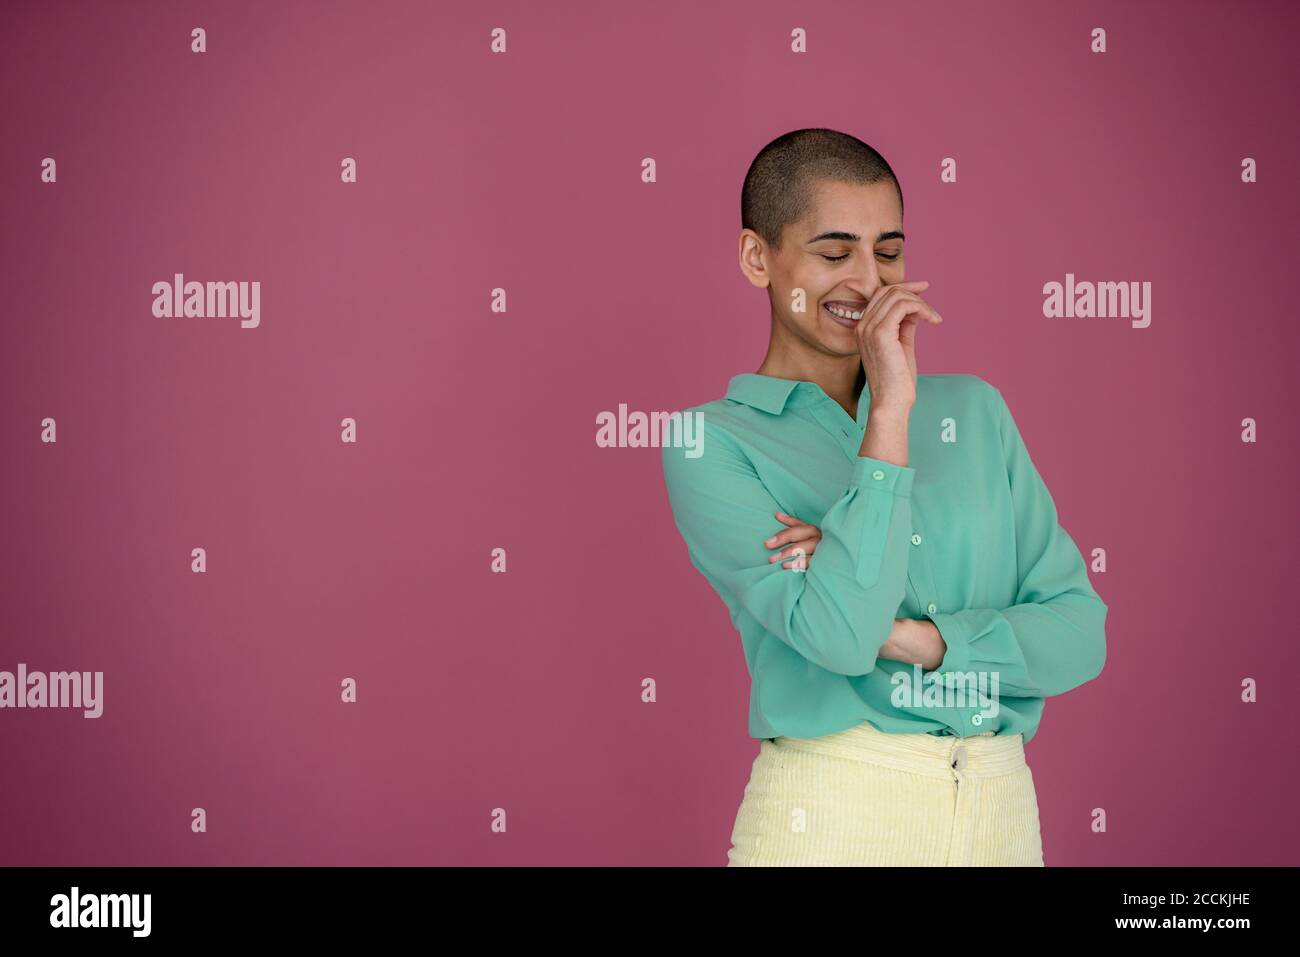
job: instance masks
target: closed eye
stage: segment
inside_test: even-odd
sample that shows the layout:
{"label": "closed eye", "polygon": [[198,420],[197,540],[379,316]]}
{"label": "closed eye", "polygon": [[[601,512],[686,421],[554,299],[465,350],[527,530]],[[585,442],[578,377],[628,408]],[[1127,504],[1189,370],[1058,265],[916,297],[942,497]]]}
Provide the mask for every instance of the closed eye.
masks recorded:
{"label": "closed eye", "polygon": [[[820,254],[822,258],[829,262],[837,263],[847,259],[850,254],[845,254],[833,257],[825,254]],[[881,253],[880,258],[891,262],[897,260],[901,254],[888,255]]]}

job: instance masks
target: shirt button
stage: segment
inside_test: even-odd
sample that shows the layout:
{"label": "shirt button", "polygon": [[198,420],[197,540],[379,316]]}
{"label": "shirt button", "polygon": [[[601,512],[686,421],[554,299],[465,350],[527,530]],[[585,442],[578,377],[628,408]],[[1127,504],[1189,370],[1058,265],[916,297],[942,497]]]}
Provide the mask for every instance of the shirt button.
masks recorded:
{"label": "shirt button", "polygon": [[922,535],[914,533],[911,537],[911,542],[915,545],[919,545],[922,540]]}
{"label": "shirt button", "polygon": [[962,770],[966,767],[967,761],[967,753],[965,747],[957,747],[953,753],[952,767],[957,770]]}
{"label": "shirt button", "polygon": [[933,614],[937,612],[937,607],[934,603],[930,603],[927,607],[928,613]]}
{"label": "shirt button", "polygon": [[878,480],[883,480],[886,474],[881,470],[877,469],[872,474],[873,479]]}

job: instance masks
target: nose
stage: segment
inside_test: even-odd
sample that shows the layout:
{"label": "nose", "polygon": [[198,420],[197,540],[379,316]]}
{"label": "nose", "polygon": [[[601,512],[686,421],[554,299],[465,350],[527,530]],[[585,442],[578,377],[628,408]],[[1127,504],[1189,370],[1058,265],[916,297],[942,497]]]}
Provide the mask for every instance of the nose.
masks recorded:
{"label": "nose", "polygon": [[848,284],[853,291],[868,301],[872,299],[881,286],[882,282],[877,264],[873,255],[868,254],[865,258],[865,265],[859,268],[852,280]]}

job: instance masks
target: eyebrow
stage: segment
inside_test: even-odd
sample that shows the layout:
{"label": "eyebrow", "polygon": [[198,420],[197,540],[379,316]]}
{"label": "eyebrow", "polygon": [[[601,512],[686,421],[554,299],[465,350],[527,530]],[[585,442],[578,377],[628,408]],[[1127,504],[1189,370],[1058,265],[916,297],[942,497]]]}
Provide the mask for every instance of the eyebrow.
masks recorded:
{"label": "eyebrow", "polygon": [[[807,242],[811,243],[826,240],[835,240],[853,242],[858,242],[862,238],[857,234],[844,231],[831,231],[820,234]],[[902,230],[889,230],[880,234],[875,241],[880,242],[890,239],[905,239]]]}

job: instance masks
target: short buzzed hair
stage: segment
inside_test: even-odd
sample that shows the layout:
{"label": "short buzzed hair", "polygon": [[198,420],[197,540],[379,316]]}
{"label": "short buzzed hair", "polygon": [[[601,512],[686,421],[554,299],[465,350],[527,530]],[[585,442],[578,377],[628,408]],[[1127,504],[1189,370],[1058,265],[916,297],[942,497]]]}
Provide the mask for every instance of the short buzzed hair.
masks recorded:
{"label": "short buzzed hair", "polygon": [[810,128],[786,133],[765,146],[751,163],[742,187],[741,206],[742,228],[752,229],[775,250],[781,249],[783,227],[802,218],[812,208],[812,187],[817,180],[868,184],[889,180],[898,192],[901,210],[903,201],[901,188],[892,169],[880,153],[855,137],[832,129]]}

